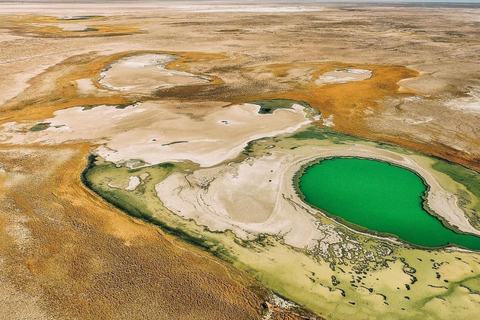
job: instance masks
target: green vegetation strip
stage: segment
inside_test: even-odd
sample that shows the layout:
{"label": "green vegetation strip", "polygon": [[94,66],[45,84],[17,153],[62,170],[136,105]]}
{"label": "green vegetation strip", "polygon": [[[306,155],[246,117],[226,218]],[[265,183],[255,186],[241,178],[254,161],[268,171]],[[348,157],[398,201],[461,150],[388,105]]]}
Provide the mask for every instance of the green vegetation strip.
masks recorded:
{"label": "green vegetation strip", "polygon": [[39,123],[37,124],[31,128],[30,127],[30,131],[35,132],[42,131],[48,129],[50,127],[50,123]]}
{"label": "green vegetation strip", "polygon": [[[132,169],[124,167],[118,167],[112,163],[97,163],[95,155],[89,155],[88,163],[82,174],[82,182],[88,187],[114,206],[132,216],[153,224],[158,226],[165,232],[181,239],[190,244],[197,246],[226,261],[233,262],[234,259],[218,240],[191,233],[185,228],[168,223],[154,217],[154,208],[158,208],[162,206],[156,194],[155,188],[155,184],[167,177],[169,174],[182,169],[171,163],[164,163],[148,167]],[[130,175],[140,175],[144,173],[149,173],[148,181],[143,182],[133,191],[128,191],[121,187],[115,188],[110,187],[106,182],[113,177],[127,177]],[[155,202],[152,207],[149,202]]]}
{"label": "green vegetation strip", "polygon": [[464,186],[465,186],[468,192],[461,190],[457,190],[457,194],[460,199],[459,203],[467,214],[470,222],[476,228],[480,229],[480,174],[474,170],[468,169],[460,165],[442,160],[438,160],[435,164],[432,165],[432,168],[438,171],[446,174],[454,180]]}

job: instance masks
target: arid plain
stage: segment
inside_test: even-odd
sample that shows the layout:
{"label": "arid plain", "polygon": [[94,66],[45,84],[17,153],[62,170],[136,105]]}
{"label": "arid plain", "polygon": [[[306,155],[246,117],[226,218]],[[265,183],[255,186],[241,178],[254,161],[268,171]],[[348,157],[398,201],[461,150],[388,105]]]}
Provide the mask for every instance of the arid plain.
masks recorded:
{"label": "arid plain", "polygon": [[378,159],[415,171],[428,187],[424,206],[450,230],[479,237],[480,231],[480,19],[478,6],[407,6],[327,4],[250,4],[194,2],[92,2],[83,4],[45,3],[0,3],[0,301],[0,319],[282,319],[452,319],[474,319],[480,309],[480,256],[477,249],[451,245],[439,248],[427,248],[402,241],[393,235],[373,232],[335,219],[304,202],[298,191],[298,173],[316,159],[342,156]]}

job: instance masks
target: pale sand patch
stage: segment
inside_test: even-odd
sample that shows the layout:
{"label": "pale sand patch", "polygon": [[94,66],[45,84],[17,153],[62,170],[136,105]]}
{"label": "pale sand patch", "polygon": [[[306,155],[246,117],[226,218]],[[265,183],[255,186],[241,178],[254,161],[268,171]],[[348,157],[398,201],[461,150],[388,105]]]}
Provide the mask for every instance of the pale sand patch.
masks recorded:
{"label": "pale sand patch", "polygon": [[86,30],[89,26],[87,22],[71,22],[69,23],[31,23],[30,25],[37,27],[57,27],[65,31],[71,31],[76,32],[74,31],[80,32]]}
{"label": "pale sand patch", "polygon": [[416,125],[420,124],[424,124],[430,122],[435,118],[432,117],[422,117],[418,119],[411,119],[409,118],[403,119],[403,121],[409,124]]}
{"label": "pale sand patch", "polygon": [[135,176],[130,176],[128,185],[125,189],[125,190],[130,191],[134,191],[140,183],[141,182],[139,177]]}
{"label": "pale sand patch", "polygon": [[57,26],[63,30],[66,31],[81,32],[86,31],[90,28],[88,24],[84,23],[71,23],[67,24],[58,24]]}
{"label": "pale sand patch", "polygon": [[224,13],[233,12],[262,13],[288,13],[299,12],[320,11],[324,9],[320,7],[292,6],[288,6],[282,5],[272,6],[250,5],[217,5],[181,5],[173,6],[170,8],[181,10],[195,12],[208,12],[212,13],[217,12],[226,12]]}
{"label": "pale sand patch", "polygon": [[291,133],[314,120],[308,119],[303,106],[294,104],[291,109],[278,109],[272,114],[258,114],[260,106],[252,104],[233,105],[223,108],[221,103],[209,103],[212,110],[201,115],[191,114],[196,109],[183,108],[183,104],[173,104],[174,109],[171,104],[158,102],[148,102],[121,109],[104,105],[87,110],[81,107],[77,107],[56,111],[55,117],[44,121],[51,124],[48,129],[37,132],[21,133],[17,126],[11,124],[0,133],[0,141],[11,144],[42,143],[56,144],[68,141],[86,140],[106,144],[98,148],[98,153],[109,162],[125,162],[132,159],[140,159],[150,164],[189,160],[205,167],[211,166],[236,157],[242,151],[249,141],[265,137],[271,137],[284,133]]}
{"label": "pale sand patch", "polygon": [[432,94],[442,92],[447,89],[449,84],[447,80],[433,77],[429,76],[420,76],[422,77],[409,78],[401,80],[398,83],[399,87],[398,92],[411,92],[413,91],[417,93]]}
{"label": "pale sand patch", "polygon": [[445,103],[445,106],[450,107],[448,108],[459,110],[464,112],[476,114],[480,114],[480,88],[476,87],[471,89],[468,93],[469,96],[450,100]]}
{"label": "pale sand patch", "polygon": [[235,105],[220,109],[204,116],[200,121],[186,114],[176,114],[169,110],[160,110],[153,104],[142,104],[141,108],[153,108],[152,117],[156,117],[150,123],[144,122],[141,127],[117,134],[105,145],[98,149],[98,154],[108,161],[119,163],[132,159],[140,159],[150,164],[188,160],[197,163],[203,167],[209,167],[236,157],[250,141],[264,137],[272,137],[284,133],[290,133],[311,122],[306,116],[302,106],[296,104],[290,109],[280,109],[269,115],[262,115],[258,113],[260,107],[252,104]]}
{"label": "pale sand patch", "polygon": [[8,31],[5,29],[0,29],[0,43],[7,42],[14,40],[18,40],[23,38],[23,37],[7,33],[6,31]]}
{"label": "pale sand patch", "polygon": [[108,137],[122,130],[122,124],[125,131],[135,127],[141,123],[140,114],[146,110],[132,106],[117,110],[114,106],[101,105],[86,111],[83,107],[74,107],[53,112],[56,117],[42,121],[44,123],[49,123],[50,127],[42,131],[35,132],[27,131],[34,124],[21,124],[14,122],[10,122],[3,125],[0,134],[0,142],[8,144],[30,144],[34,143],[55,144],[59,144],[68,141],[76,141],[74,140],[87,141],[106,142]]}
{"label": "pale sand patch", "polygon": [[337,233],[330,230],[332,226],[317,224],[317,220],[311,213],[318,211],[302,201],[297,194],[291,179],[301,167],[311,161],[322,157],[347,156],[375,158],[413,169],[423,177],[430,187],[427,199],[428,206],[451,224],[464,231],[479,235],[479,231],[470,226],[467,219],[457,204],[458,199],[452,194],[442,188],[431,173],[408,156],[363,145],[335,145],[326,147],[306,146],[292,152],[271,150],[271,155],[248,159],[241,163],[231,163],[213,168],[198,170],[190,174],[175,173],[156,185],[156,190],[160,199],[169,210],[187,219],[193,219],[199,224],[216,231],[232,230],[236,235],[244,239],[251,239],[263,233],[282,235],[287,244],[300,248],[311,248],[322,238],[321,244],[325,246],[343,241]]}
{"label": "pale sand patch", "polygon": [[330,127],[334,127],[335,125],[333,121],[334,115],[331,115],[327,118],[322,118],[322,124],[325,126]]}
{"label": "pale sand patch", "polygon": [[109,89],[134,93],[148,94],[156,89],[164,87],[171,87],[181,85],[189,85],[209,82],[211,79],[205,77],[201,77],[187,72],[167,69],[166,66],[179,58],[179,56],[166,54],[138,54],[121,59],[111,64],[101,72],[101,77],[98,83]]}
{"label": "pale sand patch", "polygon": [[[258,235],[264,233],[281,235],[285,237],[286,243],[298,247],[303,247],[313,243],[312,239],[321,238],[325,234],[315,226],[315,218],[299,205],[284,198],[281,189],[284,185],[291,185],[291,177],[284,172],[289,169],[286,164],[295,159],[293,155],[275,153],[270,156],[259,159],[250,164],[246,161],[239,164],[233,163],[218,167],[195,171],[192,175],[176,173],[156,185],[156,190],[159,197],[166,207],[173,212],[187,219],[194,219],[198,224],[207,226],[211,230],[220,231],[231,230],[238,236],[244,239],[253,239]],[[342,240],[338,235],[332,242],[338,242]]]}
{"label": "pale sand patch", "polygon": [[79,92],[79,94],[88,94],[93,92],[97,92],[99,90],[94,84],[92,80],[87,78],[82,79],[76,80],[77,86],[77,88]]}
{"label": "pale sand patch", "polygon": [[[21,72],[1,75],[11,79],[10,81],[4,83],[0,83],[0,105],[15,97],[27,89],[30,85],[28,82],[33,78],[42,73],[47,69],[61,60],[57,58],[51,63],[45,63],[32,66],[25,70]],[[0,69],[3,74],[3,66],[16,62],[17,61],[2,61],[0,64]],[[30,60],[37,60],[35,56]]]}
{"label": "pale sand patch", "polygon": [[411,96],[403,98],[403,101],[406,102],[411,102],[420,101],[422,100],[430,97],[430,95],[414,95],[416,96]]}
{"label": "pale sand patch", "polygon": [[315,80],[315,84],[326,84],[343,83],[366,80],[372,77],[372,71],[364,69],[343,69],[324,73]]}

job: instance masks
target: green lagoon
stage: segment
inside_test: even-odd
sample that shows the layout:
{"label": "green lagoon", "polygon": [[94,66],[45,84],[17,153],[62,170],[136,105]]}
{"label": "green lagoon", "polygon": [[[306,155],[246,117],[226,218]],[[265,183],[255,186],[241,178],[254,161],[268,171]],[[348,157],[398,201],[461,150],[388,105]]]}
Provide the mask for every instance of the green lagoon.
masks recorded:
{"label": "green lagoon", "polygon": [[306,202],[322,210],[335,217],[339,217],[348,223],[352,223],[359,229],[365,228],[382,233],[392,234],[412,244],[428,247],[437,247],[449,244],[455,244],[473,250],[480,250],[480,237],[464,234],[459,234],[444,226],[438,219],[427,212],[423,206],[425,193],[427,188],[422,179],[412,171],[380,161],[357,158],[335,158],[323,160],[308,167],[299,179],[299,188]]}

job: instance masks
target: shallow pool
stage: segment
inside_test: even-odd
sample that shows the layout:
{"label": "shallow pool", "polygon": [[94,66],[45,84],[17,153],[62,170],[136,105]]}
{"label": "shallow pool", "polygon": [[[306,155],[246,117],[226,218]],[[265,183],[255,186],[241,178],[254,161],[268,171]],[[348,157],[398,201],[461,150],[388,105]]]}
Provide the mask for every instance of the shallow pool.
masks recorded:
{"label": "shallow pool", "polygon": [[308,167],[299,180],[299,188],[304,197],[306,202],[332,215],[354,224],[358,229],[362,227],[383,233],[393,234],[406,241],[421,246],[434,247],[446,245],[450,243],[462,246],[469,249],[480,250],[480,237],[456,233],[446,227],[435,217],[429,214],[423,207],[425,193],[428,188],[417,174],[407,169],[376,160],[356,158],[335,158],[323,160]]}

